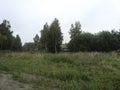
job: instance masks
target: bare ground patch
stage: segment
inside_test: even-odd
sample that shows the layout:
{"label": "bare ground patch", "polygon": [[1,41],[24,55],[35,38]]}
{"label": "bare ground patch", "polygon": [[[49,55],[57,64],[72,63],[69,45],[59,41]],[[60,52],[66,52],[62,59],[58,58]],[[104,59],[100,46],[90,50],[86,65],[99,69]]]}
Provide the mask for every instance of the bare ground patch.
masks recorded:
{"label": "bare ground patch", "polygon": [[14,80],[13,81],[12,75],[8,74],[0,74],[0,90],[30,90],[33,88],[29,85],[18,82]]}

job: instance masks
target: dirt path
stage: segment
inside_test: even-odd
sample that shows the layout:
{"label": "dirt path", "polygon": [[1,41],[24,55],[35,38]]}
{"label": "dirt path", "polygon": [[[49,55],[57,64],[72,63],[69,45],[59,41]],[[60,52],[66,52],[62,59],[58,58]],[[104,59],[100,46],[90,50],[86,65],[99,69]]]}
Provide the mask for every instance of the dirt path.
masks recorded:
{"label": "dirt path", "polygon": [[6,74],[0,74],[0,90],[31,90],[31,89],[30,85],[24,84],[16,81],[12,79],[12,75]]}

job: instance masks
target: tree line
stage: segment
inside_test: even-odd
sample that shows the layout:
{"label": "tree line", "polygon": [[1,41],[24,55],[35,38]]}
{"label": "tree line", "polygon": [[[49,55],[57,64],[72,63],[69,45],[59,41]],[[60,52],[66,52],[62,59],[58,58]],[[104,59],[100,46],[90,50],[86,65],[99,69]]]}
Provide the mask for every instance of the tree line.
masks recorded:
{"label": "tree line", "polygon": [[[50,52],[54,53],[56,52],[60,52],[62,47],[61,47],[63,39],[63,34],[62,34],[60,25],[59,20],[55,18],[49,26],[48,23],[46,23],[44,24],[42,30],[40,31],[40,35],[38,34],[36,34],[34,38],[33,37],[34,42],[28,42],[26,43],[22,46],[21,40],[19,36],[20,35],[13,36],[13,31],[10,30],[11,27],[9,21],[5,20],[0,24],[0,50],[4,50],[23,51],[35,51],[46,52]],[[106,52],[110,51],[119,50],[120,48],[120,29],[119,31],[113,30],[110,31],[104,30],[100,32],[94,34],[87,32],[82,31],[80,22],[78,21],[73,24],[72,23],[69,32],[70,36],[70,40],[67,44],[67,47],[70,52],[88,51],[97,51]]]}
{"label": "tree line", "polygon": [[93,34],[92,34],[88,32],[84,32],[81,30],[81,26],[79,22],[77,22],[73,25],[72,23],[70,30],[70,34],[71,38],[70,36],[71,39],[68,44],[68,46],[70,50],[70,51],[74,52],[83,51],[97,51],[106,52],[110,51],[119,50],[120,48],[120,30],[118,31],[114,30],[108,31],[104,31],[104,30],[100,32]]}

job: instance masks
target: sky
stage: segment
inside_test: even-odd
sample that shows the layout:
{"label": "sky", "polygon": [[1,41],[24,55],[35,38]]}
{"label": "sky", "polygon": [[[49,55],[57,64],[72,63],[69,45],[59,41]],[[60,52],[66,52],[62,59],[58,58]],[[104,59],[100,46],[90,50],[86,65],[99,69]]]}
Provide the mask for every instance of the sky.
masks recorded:
{"label": "sky", "polygon": [[81,27],[84,32],[96,33],[103,30],[107,30],[116,29],[116,30],[120,29],[120,0],[0,0],[0,22],[1,24],[3,20],[6,19],[9,21],[10,21],[11,27],[11,31],[14,31],[14,35],[19,34],[23,43],[28,42],[32,42],[35,35],[38,34],[40,35],[40,31],[43,27],[43,26],[47,21],[49,25],[50,25],[52,21],[56,18],[58,19],[60,24],[64,39],[63,43],[65,43],[69,42],[70,38],[69,32],[71,24],[74,24],[76,20],[77,21],[80,21],[82,27]]}

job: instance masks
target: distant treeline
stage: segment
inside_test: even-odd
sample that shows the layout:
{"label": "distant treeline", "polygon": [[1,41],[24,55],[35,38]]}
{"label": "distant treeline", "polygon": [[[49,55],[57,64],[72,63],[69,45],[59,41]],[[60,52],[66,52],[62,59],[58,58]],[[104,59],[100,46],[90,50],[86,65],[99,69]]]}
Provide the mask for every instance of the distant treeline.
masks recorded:
{"label": "distant treeline", "polygon": [[[18,34],[15,38],[12,34],[14,32],[10,31],[10,27],[9,21],[5,20],[0,25],[0,50],[7,50],[22,51],[20,50],[27,51],[32,51],[49,52],[53,52],[51,53],[59,52],[61,51],[63,47],[60,46],[62,46],[63,36],[62,31],[61,33],[61,28],[59,24],[59,20],[55,18],[53,22],[49,25],[46,23],[43,27],[43,28],[40,32],[41,35],[36,34],[34,38],[33,37],[34,42],[28,42],[26,43],[22,46],[21,40]],[[81,30],[81,26],[80,22],[75,22],[75,24],[71,24],[70,33],[69,31],[70,36],[70,40],[68,43],[66,48],[71,52],[88,51],[100,51],[105,52],[117,50],[120,50],[120,30],[118,31],[114,30],[108,31],[109,30],[104,30],[100,32],[93,34],[88,32],[84,32]]]}
{"label": "distant treeline", "polygon": [[78,35],[71,39],[68,45],[68,46],[70,50],[70,51],[74,52],[83,51],[100,51],[105,52],[103,51],[107,52],[110,51],[119,50],[120,48],[120,32],[114,31],[108,32],[110,31],[104,31],[94,34],[83,32],[79,35]]}
{"label": "distant treeline", "polygon": [[75,22],[75,25],[72,24],[70,29],[70,33],[71,39],[68,44],[68,46],[69,50],[73,52],[84,51],[99,51],[106,52],[110,51],[119,50],[120,48],[120,31],[111,30],[111,32],[107,31],[102,31],[95,34],[93,34],[86,32],[82,32],[81,28],[81,24],[79,22]]}

